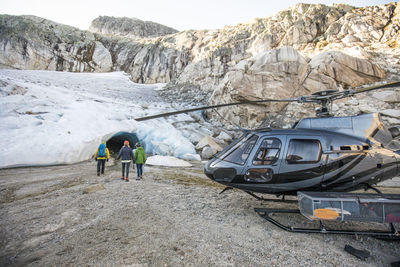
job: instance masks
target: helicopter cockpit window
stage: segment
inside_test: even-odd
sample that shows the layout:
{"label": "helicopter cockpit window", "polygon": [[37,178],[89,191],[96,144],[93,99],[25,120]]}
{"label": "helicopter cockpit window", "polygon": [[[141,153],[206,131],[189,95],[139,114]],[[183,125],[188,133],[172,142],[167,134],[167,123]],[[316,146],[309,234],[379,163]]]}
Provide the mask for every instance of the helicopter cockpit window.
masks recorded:
{"label": "helicopter cockpit window", "polygon": [[300,139],[292,139],[290,142],[286,159],[289,164],[298,164],[311,163],[315,163],[319,161],[321,156],[321,145],[318,140]]}
{"label": "helicopter cockpit window", "polygon": [[281,142],[279,139],[275,138],[268,138],[263,140],[259,148],[253,161],[254,166],[255,165],[270,165],[277,161],[279,154],[281,146]]}
{"label": "helicopter cockpit window", "polygon": [[257,140],[259,138],[255,135],[246,140],[247,139],[245,139],[240,142],[233,148],[229,154],[222,158],[223,160],[242,165],[244,165]]}

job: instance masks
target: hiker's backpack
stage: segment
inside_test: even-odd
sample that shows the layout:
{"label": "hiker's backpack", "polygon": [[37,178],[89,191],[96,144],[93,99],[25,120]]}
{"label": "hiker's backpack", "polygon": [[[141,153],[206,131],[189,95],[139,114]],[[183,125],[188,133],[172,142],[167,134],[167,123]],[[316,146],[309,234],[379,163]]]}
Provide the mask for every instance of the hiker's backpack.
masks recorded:
{"label": "hiker's backpack", "polygon": [[98,147],[98,152],[97,156],[100,157],[104,157],[105,155],[105,148],[106,148],[105,144],[100,144],[99,149]]}

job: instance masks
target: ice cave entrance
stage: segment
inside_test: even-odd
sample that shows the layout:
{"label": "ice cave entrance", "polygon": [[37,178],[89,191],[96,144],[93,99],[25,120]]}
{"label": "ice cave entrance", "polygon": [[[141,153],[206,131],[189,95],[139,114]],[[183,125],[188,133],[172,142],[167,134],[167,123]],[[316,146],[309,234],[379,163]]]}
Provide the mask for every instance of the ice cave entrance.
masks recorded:
{"label": "ice cave entrance", "polygon": [[122,131],[113,135],[106,143],[107,148],[108,148],[111,155],[116,156],[117,156],[119,152],[122,147],[125,140],[128,140],[131,148],[134,148],[135,144],[139,141],[137,135],[134,133],[126,132],[122,132]]}

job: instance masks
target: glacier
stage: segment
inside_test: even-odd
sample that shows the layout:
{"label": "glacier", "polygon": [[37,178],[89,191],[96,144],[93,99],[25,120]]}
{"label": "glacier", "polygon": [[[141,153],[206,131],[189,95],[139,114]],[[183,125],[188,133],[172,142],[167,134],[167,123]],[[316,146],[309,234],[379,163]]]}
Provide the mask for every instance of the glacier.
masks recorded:
{"label": "glacier", "polygon": [[97,73],[76,73],[49,71],[0,69],[0,168],[23,166],[36,166],[60,164],[71,164],[90,159],[101,142],[105,142],[120,132],[135,133],[148,154],[177,157],[188,160],[200,160],[200,156],[196,154],[194,146],[173,124],[176,120],[190,120],[190,116],[182,114],[173,118],[163,118],[140,122],[136,121],[135,118],[171,111],[176,108],[165,102],[158,96],[156,91],[161,89],[165,84],[144,85],[135,83],[130,80],[129,75],[123,72]]}

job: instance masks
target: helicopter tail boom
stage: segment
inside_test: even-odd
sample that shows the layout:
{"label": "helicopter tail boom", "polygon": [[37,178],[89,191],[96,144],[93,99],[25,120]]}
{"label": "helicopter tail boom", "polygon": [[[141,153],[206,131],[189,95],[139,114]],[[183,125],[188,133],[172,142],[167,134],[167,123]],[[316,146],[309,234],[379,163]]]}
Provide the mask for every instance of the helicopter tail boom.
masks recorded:
{"label": "helicopter tail boom", "polygon": [[365,114],[356,116],[336,117],[304,118],[297,123],[295,127],[297,129],[311,129],[326,130],[349,135],[357,137],[366,140],[368,140],[372,143],[379,143],[386,145],[391,142],[394,137],[400,135],[400,130],[394,126],[392,130],[385,128],[381,119],[379,113],[374,113],[370,114]]}

